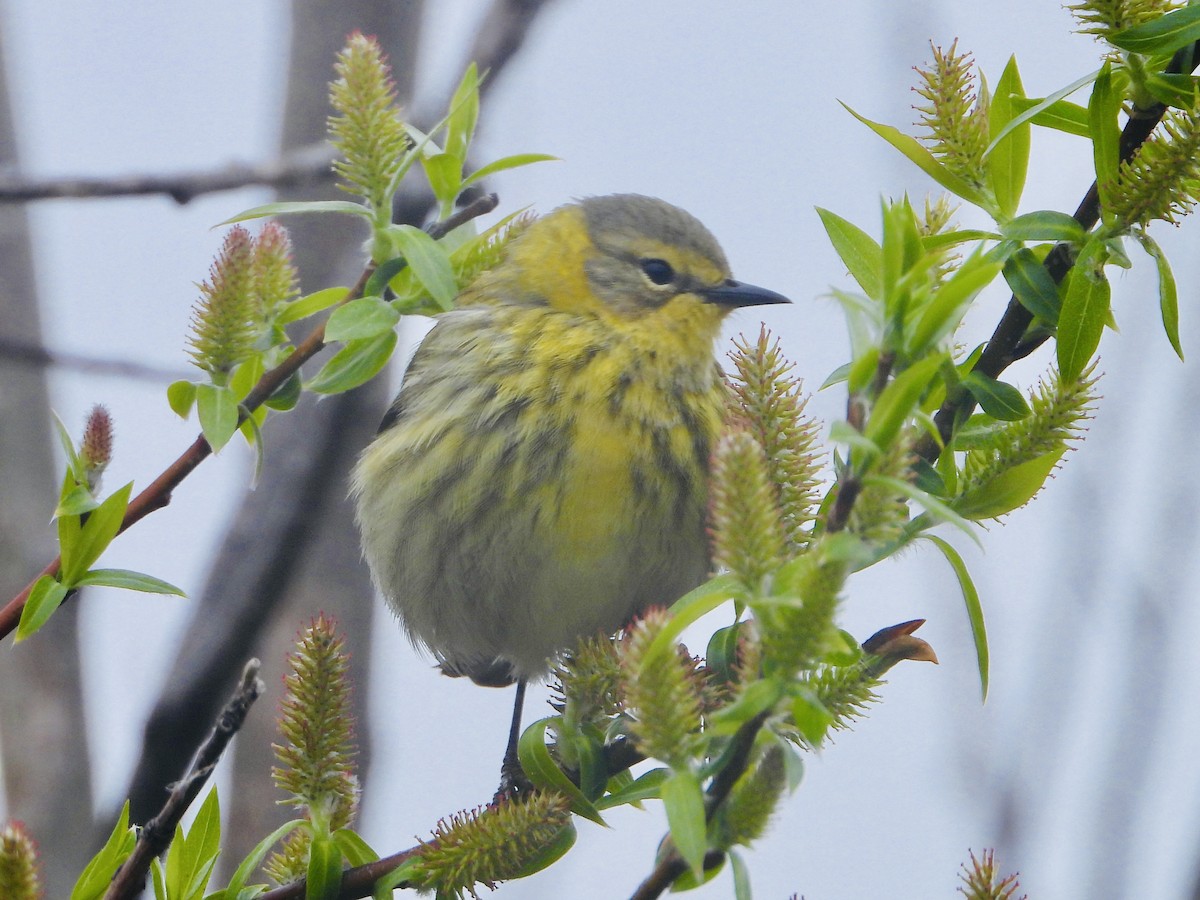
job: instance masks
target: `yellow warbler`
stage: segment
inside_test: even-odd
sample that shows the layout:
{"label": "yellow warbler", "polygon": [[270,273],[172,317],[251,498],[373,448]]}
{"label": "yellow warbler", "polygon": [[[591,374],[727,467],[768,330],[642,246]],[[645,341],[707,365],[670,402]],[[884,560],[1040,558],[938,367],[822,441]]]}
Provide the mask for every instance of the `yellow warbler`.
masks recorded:
{"label": "yellow warbler", "polygon": [[[586,635],[615,631],[650,605],[666,605],[704,581],[711,571],[706,526],[708,459],[723,420],[724,386],[713,348],[722,320],[735,307],[788,302],[779,294],[733,280],[721,247],[699,220],[660,199],[616,194],[561,207],[528,227],[507,248],[501,262],[475,280],[420,344],[377,437],[362,455],[352,479],[365,556],[380,590],[414,640],[430,649],[444,672],[494,686],[519,682],[513,737],[519,726],[524,681],[543,675],[554,655]],[[516,764],[512,740],[505,770]]]}

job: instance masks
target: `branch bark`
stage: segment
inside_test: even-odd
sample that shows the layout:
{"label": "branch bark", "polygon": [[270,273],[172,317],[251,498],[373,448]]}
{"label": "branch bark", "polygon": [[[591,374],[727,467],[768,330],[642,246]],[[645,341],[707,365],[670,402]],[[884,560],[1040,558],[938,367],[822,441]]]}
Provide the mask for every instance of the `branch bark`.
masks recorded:
{"label": "branch bark", "polygon": [[133,900],[142,890],[153,859],[165,852],[170,844],[177,826],[215,768],[226,747],[245,722],[249,709],[265,689],[258,676],[260,665],[258,659],[252,659],[244,666],[240,684],[232,697],[228,700],[206,738],[196,751],[194,761],[183,778],[172,786],[168,799],[160,811],[141,830],[133,851],[118,870],[105,894],[105,900]]}
{"label": "branch bark", "polygon": [[182,205],[202,195],[254,186],[272,187],[277,189],[307,187],[332,183],[332,151],[323,141],[286,154],[275,160],[255,164],[233,163],[212,170],[166,174],[131,174],[111,177],[85,176],[54,178],[22,178],[10,172],[0,175],[0,204],[24,203],[55,199],[95,199],[164,194]]}

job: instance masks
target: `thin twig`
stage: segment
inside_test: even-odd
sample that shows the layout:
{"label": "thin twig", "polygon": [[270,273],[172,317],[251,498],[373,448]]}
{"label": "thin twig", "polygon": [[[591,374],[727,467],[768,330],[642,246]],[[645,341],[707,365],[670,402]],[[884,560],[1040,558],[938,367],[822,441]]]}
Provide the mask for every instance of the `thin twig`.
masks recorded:
{"label": "thin twig", "polygon": [[23,342],[15,339],[0,337],[0,360],[41,368],[52,367],[93,374],[150,381],[161,383],[188,377],[184,370],[153,366],[128,360],[105,358],[48,349],[40,344]]}
{"label": "thin twig", "polygon": [[21,203],[52,199],[89,199],[164,194],[182,205],[201,195],[253,186],[280,188],[300,187],[332,180],[333,151],[328,144],[322,143],[292,152],[278,159],[256,164],[232,163],[213,170],[154,175],[127,175],[108,177],[23,178],[12,174],[0,174],[0,203]]}
{"label": "thin twig", "polygon": [[[201,433],[183,453],[129,503],[119,533],[123,532],[151,513],[168,505],[174,489],[212,453],[211,447]],[[239,406],[239,423],[260,406],[310,359],[324,347],[325,323],[316,326],[280,365],[265,373]],[[428,232],[436,239],[443,237],[455,228],[496,208],[499,200],[494,193],[480,197],[448,218],[431,226]],[[37,579],[33,580],[0,611],[0,640],[14,630],[20,619],[20,614]],[[359,298],[375,268],[369,263],[342,303]],[[47,566],[41,574],[56,575],[61,564],[61,556]]]}
{"label": "thin twig", "polygon": [[210,734],[197,751],[195,758],[185,777],[173,785],[163,809],[142,828],[133,851],[117,872],[104,896],[106,900],[131,900],[142,891],[152,860],[167,850],[179,822],[208,779],[228,744],[244,722],[250,707],[264,690],[264,684],[258,677],[260,662],[253,658],[245,666],[240,684],[221,712]]}
{"label": "thin twig", "polygon": [[[336,896],[336,900],[358,900],[372,895],[376,881],[393,871],[409,859],[421,852],[422,847],[414,847],[367,864],[344,870],[340,891]],[[306,896],[306,880],[302,880],[276,888],[258,896],[257,900],[303,900]],[[402,883],[397,888],[403,888],[407,886]]]}
{"label": "thin twig", "polygon": [[[755,741],[769,714],[767,709],[744,723],[733,737],[733,750],[727,762],[715,776],[709,786],[705,800],[706,822],[711,822],[717,811],[728,797],[733,787],[749,766]],[[651,900],[660,896],[682,875],[688,870],[688,865],[673,847],[665,852],[654,869],[631,896],[631,900]],[[710,850],[704,857],[703,866],[706,870],[717,864],[725,855],[722,851]]]}

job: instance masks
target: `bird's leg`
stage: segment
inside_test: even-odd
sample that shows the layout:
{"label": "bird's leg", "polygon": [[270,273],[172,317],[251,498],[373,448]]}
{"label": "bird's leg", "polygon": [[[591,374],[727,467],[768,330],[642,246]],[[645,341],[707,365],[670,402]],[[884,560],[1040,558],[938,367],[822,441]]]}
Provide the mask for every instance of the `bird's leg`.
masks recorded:
{"label": "bird's leg", "polygon": [[516,682],[516,692],[508,742],[501,768],[501,783],[492,802],[497,803],[504,799],[511,799],[528,793],[533,788],[519,763],[518,744],[521,732],[521,720],[527,681],[523,679]]}

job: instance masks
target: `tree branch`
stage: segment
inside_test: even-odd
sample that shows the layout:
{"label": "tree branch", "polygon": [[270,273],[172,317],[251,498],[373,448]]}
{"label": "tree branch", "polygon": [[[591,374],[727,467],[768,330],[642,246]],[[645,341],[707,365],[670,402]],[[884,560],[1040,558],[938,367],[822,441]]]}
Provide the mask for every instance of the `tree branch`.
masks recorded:
{"label": "tree branch", "polygon": [[[727,799],[734,785],[749,766],[754,743],[770,712],[766,710],[744,723],[733,737],[733,750],[727,763],[714,777],[708,788],[705,804],[705,823],[710,823],[723,802]],[[688,871],[688,865],[671,845],[651,873],[631,896],[631,900],[653,900],[669,889],[676,879]],[[724,851],[710,850],[704,857],[703,868],[708,869],[717,864],[724,856]]]}
{"label": "tree branch", "polygon": [[305,186],[332,180],[333,150],[323,142],[290,153],[278,159],[256,164],[231,163],[218,169],[162,175],[129,175],[106,177],[22,178],[10,172],[0,174],[0,203],[22,203],[52,199],[89,199],[164,194],[182,205],[200,195],[252,186],[283,188]]}
{"label": "tree branch", "polygon": [[[1025,339],[1026,330],[1034,317],[1013,294],[1004,313],[973,369],[996,379],[1010,364],[1031,354],[1049,338],[1048,334]],[[974,395],[961,388],[949,395],[934,417],[942,446],[929,435],[923,436],[914,449],[919,456],[929,462],[935,461],[960,424],[969,417],[976,407]],[[1134,109],[1124,127],[1120,139],[1120,160],[1125,163],[1133,156],[1161,121],[1168,108],[1162,104],[1155,104],[1144,109]],[[1101,212],[1097,183],[1093,182],[1073,216],[1086,231],[1090,231],[1099,220]],[[1057,285],[1074,264],[1070,245],[1059,243],[1047,256],[1043,265]],[[1200,41],[1178,51],[1165,71],[1170,75],[1193,71],[1200,62]]]}
{"label": "tree branch", "polygon": [[116,873],[105,895],[105,900],[132,900],[142,891],[152,860],[167,850],[176,827],[212,772],[225,749],[244,722],[250,707],[266,688],[258,677],[259,661],[253,658],[244,667],[241,683],[222,711],[208,737],[197,751],[194,761],[185,777],[174,785],[163,808],[141,831],[133,851]]}
{"label": "tree branch", "polygon": [[[130,502],[118,533],[123,532],[151,513],[169,504],[173,490],[213,452],[201,433],[184,452]],[[239,423],[260,406],[307,361],[324,347],[325,323],[316,326],[280,365],[264,374],[239,406]],[[442,237],[460,225],[496,208],[499,200],[495,194],[488,194],[477,199],[447,219],[437,223],[427,231],[436,239]],[[19,622],[21,612],[37,579],[35,578],[0,611],[0,640],[11,633]],[[358,298],[374,270],[374,264],[369,264],[342,303]],[[61,556],[48,565],[41,574],[56,575],[61,564]]]}
{"label": "tree branch", "polygon": [[44,368],[55,367],[87,373],[159,382],[167,382],[187,377],[187,373],[182,369],[177,370],[154,366],[128,360],[107,358],[50,350],[41,344],[0,336],[0,359],[31,367]]}

